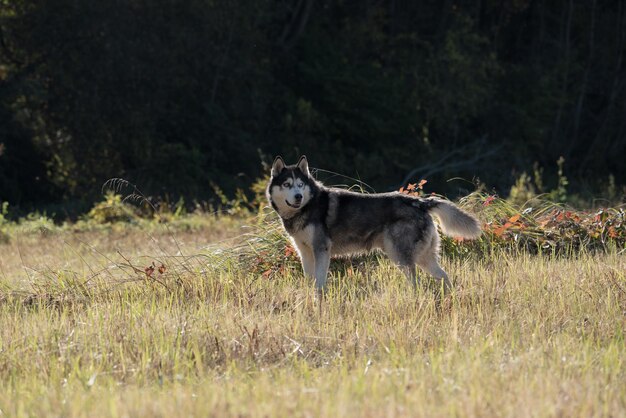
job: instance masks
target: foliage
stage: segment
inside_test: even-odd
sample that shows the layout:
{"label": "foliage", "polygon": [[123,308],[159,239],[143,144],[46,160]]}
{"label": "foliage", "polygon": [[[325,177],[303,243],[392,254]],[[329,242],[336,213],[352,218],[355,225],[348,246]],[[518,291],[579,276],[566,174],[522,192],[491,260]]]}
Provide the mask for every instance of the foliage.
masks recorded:
{"label": "foliage", "polygon": [[5,244],[9,242],[9,237],[5,230],[5,227],[8,222],[7,216],[8,214],[8,202],[0,202],[0,244]]}
{"label": "foliage", "polygon": [[[575,210],[538,196],[526,200],[523,206],[516,205],[510,201],[480,192],[475,192],[460,200],[461,206],[477,214],[483,223],[483,234],[480,239],[473,241],[443,237],[444,249],[449,255],[490,254],[495,250],[523,251],[532,253],[565,254],[572,254],[582,251],[590,252],[597,251],[606,251],[614,247],[623,251],[626,247],[626,213],[623,208],[603,208],[592,212]],[[405,188],[401,188],[400,192],[411,195],[419,196],[423,195],[423,185],[427,182],[423,180],[418,184],[410,184]]]}
{"label": "foliage", "polygon": [[7,217],[8,215],[8,210],[9,206],[8,202],[0,202],[0,226],[6,224],[8,221]]}
{"label": "foliage", "polygon": [[592,212],[578,211],[547,201],[536,200],[532,206],[516,207],[503,200],[492,196],[484,195],[470,197],[483,203],[486,208],[481,213],[486,221],[484,225],[485,237],[490,246],[519,248],[532,253],[542,253],[573,254],[579,251],[606,251],[611,248],[626,249],[626,233],[625,212],[623,208],[605,208]]}
{"label": "foliage", "polygon": [[17,219],[17,221],[11,221],[8,216],[9,210],[8,202],[2,202],[0,205],[0,244],[8,244],[12,235],[17,234],[35,234],[43,236],[56,232],[57,228],[53,220],[44,213],[34,212],[29,214],[25,217]]}
{"label": "foliage", "polygon": [[[456,195],[467,193],[444,180],[459,176],[479,179],[500,192],[506,191],[533,162],[546,169],[545,184],[557,183],[553,200],[563,202],[567,194],[598,191],[611,175],[619,201],[626,171],[622,156],[626,152],[624,68],[626,13],[617,2],[543,2],[513,1],[415,2],[338,0],[269,2],[183,0],[125,1],[21,0],[0,2],[0,164],[0,198],[22,214],[56,203],[78,211],[99,200],[100,185],[110,177],[124,177],[143,187],[149,196],[220,201],[212,182],[231,199],[261,175],[258,155],[281,155],[290,160],[305,152],[314,164],[333,171],[355,175],[378,190],[391,190],[409,173],[428,178],[438,191]],[[567,178],[551,166],[561,156],[568,162]],[[513,198],[519,204],[524,197],[522,193]]]}
{"label": "foliage", "polygon": [[567,178],[564,174],[563,167],[565,161],[562,155],[557,161],[557,165],[558,169],[557,174],[557,180],[558,178],[557,187],[549,195],[550,200],[560,203],[565,203],[567,200],[567,186],[569,182]]}
{"label": "foliage", "polygon": [[95,222],[100,224],[118,222],[130,222],[135,220],[138,215],[134,207],[122,200],[122,196],[111,191],[108,191],[104,196],[104,200],[94,205],[94,207],[87,213],[87,218]]}
{"label": "foliage", "polygon": [[145,202],[143,206],[147,206],[146,211],[150,212],[152,216],[160,222],[168,223],[185,218],[187,214],[186,204],[184,198],[181,197],[173,204],[167,201],[163,201],[151,206]]}
{"label": "foliage", "polygon": [[537,195],[537,190],[530,177],[526,172],[522,172],[522,174],[516,179],[514,184],[511,188],[507,200],[513,204],[518,206],[522,206],[528,202],[532,201]]}

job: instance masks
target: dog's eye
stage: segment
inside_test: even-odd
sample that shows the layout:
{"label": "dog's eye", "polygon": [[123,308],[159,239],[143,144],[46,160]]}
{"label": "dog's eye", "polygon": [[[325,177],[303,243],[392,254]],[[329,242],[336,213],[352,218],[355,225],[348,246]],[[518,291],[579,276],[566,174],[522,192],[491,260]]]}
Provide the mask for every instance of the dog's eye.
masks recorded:
{"label": "dog's eye", "polygon": [[302,183],[298,183],[297,187],[298,186],[300,188],[304,187],[304,184]]}
{"label": "dog's eye", "polygon": [[283,187],[289,188],[290,187],[290,183],[286,182],[284,184],[283,182]]}

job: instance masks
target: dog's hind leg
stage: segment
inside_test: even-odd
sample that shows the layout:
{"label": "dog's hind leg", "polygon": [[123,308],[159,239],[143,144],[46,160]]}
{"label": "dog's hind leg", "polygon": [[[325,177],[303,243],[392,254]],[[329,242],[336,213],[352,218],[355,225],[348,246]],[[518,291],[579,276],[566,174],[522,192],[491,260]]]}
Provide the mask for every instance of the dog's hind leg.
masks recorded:
{"label": "dog's hind leg", "polygon": [[383,250],[388,256],[400,269],[414,288],[417,288],[419,281],[416,270],[416,266],[412,246],[404,237],[399,239],[391,234],[386,234],[383,243]]}
{"label": "dog's hind leg", "polygon": [[417,264],[425,271],[432,276],[438,281],[440,286],[443,285],[445,293],[449,293],[452,288],[450,281],[445,271],[441,267],[439,263],[440,254],[440,238],[434,226],[428,232],[429,237],[426,237],[423,247],[419,248],[416,257]]}
{"label": "dog's hind leg", "polygon": [[419,278],[416,271],[416,265],[414,264],[412,265],[399,265],[399,267],[407,279],[408,282],[412,285],[414,289],[417,289],[420,284]]}
{"label": "dog's hind leg", "polygon": [[445,294],[450,293],[452,287],[449,279],[445,271],[441,267],[438,262],[435,258],[431,258],[430,260],[418,261],[419,266],[422,268],[436,279],[437,279],[440,285],[443,285]]}
{"label": "dog's hind leg", "polygon": [[439,263],[439,237],[434,234],[430,244],[430,246],[424,249],[421,254],[418,255],[417,260],[417,264],[424,270],[436,279],[439,283],[439,285],[443,285],[445,293],[449,293],[452,288],[450,281],[447,274],[441,267]]}

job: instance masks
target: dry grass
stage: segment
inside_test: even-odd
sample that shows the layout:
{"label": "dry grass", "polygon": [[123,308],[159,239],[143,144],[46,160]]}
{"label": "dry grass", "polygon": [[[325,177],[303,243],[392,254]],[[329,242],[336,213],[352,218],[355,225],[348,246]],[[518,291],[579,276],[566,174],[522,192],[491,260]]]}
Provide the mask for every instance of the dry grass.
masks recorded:
{"label": "dry grass", "polygon": [[[615,251],[597,256],[581,252],[574,259],[495,252],[488,257],[446,260],[444,266],[456,283],[456,293],[442,303],[428,290],[413,292],[400,273],[384,259],[335,272],[322,313],[317,309],[312,285],[304,281],[298,268],[290,267],[267,278],[251,272],[244,263],[232,263],[232,255],[201,249],[206,243],[238,234],[237,224],[222,229],[219,223],[203,231],[147,234],[138,229],[19,236],[0,246],[0,408],[5,416],[123,417],[158,416],[620,416],[626,415],[626,273],[626,259]],[[143,270],[153,262],[166,270],[147,277]]]}

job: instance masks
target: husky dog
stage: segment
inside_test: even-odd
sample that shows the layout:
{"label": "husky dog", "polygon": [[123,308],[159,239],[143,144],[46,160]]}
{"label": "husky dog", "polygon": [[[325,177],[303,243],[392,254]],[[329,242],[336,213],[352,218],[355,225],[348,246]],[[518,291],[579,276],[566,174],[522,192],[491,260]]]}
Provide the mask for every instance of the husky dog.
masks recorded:
{"label": "husky dog", "polygon": [[382,249],[403,271],[413,286],[417,285],[416,264],[442,283],[445,291],[449,291],[451,286],[448,276],[439,264],[440,239],[431,215],[437,216],[442,230],[446,235],[465,238],[477,238],[481,233],[481,228],[476,218],[460,209],[451,202],[432,197],[426,198],[414,197],[399,193],[364,194],[325,186],[310,175],[306,157],[302,155],[297,164],[287,166],[280,156],[274,160],[266,193],[271,206],[279,215],[299,254],[305,275],[314,278],[317,291],[322,292],[325,286],[331,256],[367,252],[373,249]]}

